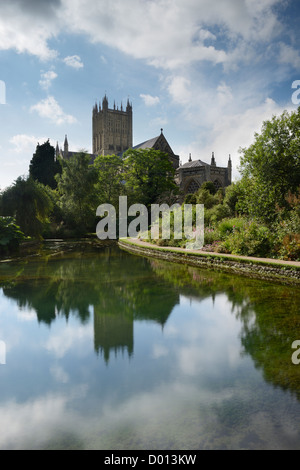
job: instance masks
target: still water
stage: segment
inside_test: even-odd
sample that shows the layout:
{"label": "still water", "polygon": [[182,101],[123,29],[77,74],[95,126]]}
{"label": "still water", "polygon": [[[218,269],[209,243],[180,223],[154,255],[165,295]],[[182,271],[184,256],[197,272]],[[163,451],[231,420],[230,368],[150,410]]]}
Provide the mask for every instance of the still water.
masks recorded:
{"label": "still water", "polygon": [[300,449],[300,366],[292,363],[292,342],[300,338],[300,294],[297,288],[214,272],[131,255],[114,247],[95,247],[91,245],[48,243],[38,256],[0,264],[0,343],[3,347],[0,368],[0,449],[76,449],[135,450],[258,449]]}

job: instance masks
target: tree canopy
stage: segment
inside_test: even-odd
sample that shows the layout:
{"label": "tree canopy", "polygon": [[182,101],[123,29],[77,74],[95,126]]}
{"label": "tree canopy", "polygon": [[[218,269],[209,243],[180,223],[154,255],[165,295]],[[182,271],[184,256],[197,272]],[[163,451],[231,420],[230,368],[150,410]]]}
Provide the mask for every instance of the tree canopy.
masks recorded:
{"label": "tree canopy", "polygon": [[75,229],[77,233],[84,233],[88,230],[92,230],[97,206],[95,194],[95,185],[97,181],[97,172],[94,166],[90,162],[90,157],[83,151],[67,160],[63,160],[63,165],[62,174],[56,176],[58,184],[57,189],[60,197],[59,204],[65,216],[65,222],[69,223]]}
{"label": "tree canopy", "polygon": [[248,205],[248,210],[250,214],[259,216],[270,222],[274,219],[276,212],[276,207],[286,207],[289,193],[296,194],[300,185],[300,106],[297,111],[289,113],[286,111],[279,116],[275,116],[270,120],[264,122],[260,134],[256,133],[254,143],[248,148],[241,149],[241,161],[240,170],[247,197]]}
{"label": "tree canopy", "polygon": [[98,204],[104,203],[111,204],[116,207],[118,207],[119,200],[119,196],[125,195],[124,174],[124,160],[120,156],[114,155],[99,155],[94,162],[94,166],[98,174],[97,182],[95,187],[97,195]]}
{"label": "tree canopy", "polygon": [[177,187],[174,181],[174,169],[167,154],[158,150],[150,149],[128,149],[124,155],[124,181],[126,192],[131,203],[138,203],[143,204],[147,207],[156,202],[161,194],[177,191]]}
{"label": "tree canopy", "polygon": [[11,216],[15,218],[17,224],[25,234],[38,238],[42,236],[44,225],[52,209],[52,202],[46,188],[41,184],[31,178],[32,177],[26,178],[19,177],[14,183],[14,184],[1,193],[0,212],[2,216]]}
{"label": "tree canopy", "polygon": [[55,159],[55,150],[53,146],[51,146],[49,140],[41,145],[37,144],[36,150],[30,162],[29,169],[29,174],[33,179],[38,181],[44,185],[48,186],[53,189],[56,188],[57,184],[55,177],[55,175],[61,172],[61,166],[59,161]]}

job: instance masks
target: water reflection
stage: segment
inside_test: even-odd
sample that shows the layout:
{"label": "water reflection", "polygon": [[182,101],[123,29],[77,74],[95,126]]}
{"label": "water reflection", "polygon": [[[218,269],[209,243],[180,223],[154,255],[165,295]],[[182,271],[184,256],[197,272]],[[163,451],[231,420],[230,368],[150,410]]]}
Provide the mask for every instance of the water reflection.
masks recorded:
{"label": "water reflection", "polygon": [[[9,364],[0,370],[3,377],[0,399],[0,414],[1,420],[0,447],[73,448],[91,448],[122,449],[139,448],[156,449],[241,448],[298,448],[300,439],[299,378],[300,368],[291,363],[291,345],[294,339],[300,338],[299,311],[300,299],[298,289],[129,255],[113,247],[96,250],[74,246],[63,250],[57,247],[55,257],[52,248],[42,253],[40,257],[0,265],[0,285],[5,296],[2,311],[0,298],[0,319],[10,325],[10,339],[7,344]],[[22,324],[22,332],[15,323],[14,311]],[[4,329],[0,326],[0,340]]]}
{"label": "water reflection", "polygon": [[175,285],[190,293],[196,291],[199,299],[212,296],[213,300],[218,293],[224,293],[231,305],[231,310],[242,325],[240,336],[242,348],[241,354],[248,354],[254,362],[255,367],[262,370],[265,380],[285,390],[289,390],[300,399],[300,368],[295,367],[292,363],[291,358],[292,353],[291,346],[294,338],[300,338],[300,292],[297,288],[240,277],[235,277],[213,273],[209,273],[184,266],[175,266],[154,260],[150,265],[159,276],[170,281]]}
{"label": "water reflection", "polygon": [[[244,354],[249,354],[258,368],[262,369],[265,380],[269,381],[285,390],[289,389],[300,398],[300,375],[297,368],[291,363],[291,345],[294,340],[300,338],[300,293],[296,288],[196,269],[191,267],[131,256],[113,247],[101,249],[96,254],[93,246],[83,248],[67,245],[68,250],[59,249],[56,256],[50,256],[52,246],[37,259],[27,259],[19,263],[4,264],[0,268],[0,280],[5,296],[16,301],[18,308],[36,312],[38,322],[50,325],[60,316],[68,320],[71,314],[79,319],[84,326],[93,314],[94,330],[94,348],[96,353],[102,355],[107,364],[111,353],[124,355],[125,350],[130,358],[134,352],[134,321],[152,321],[158,323],[163,328],[175,306],[179,304],[180,294],[190,299],[204,300],[222,293],[230,304],[236,318],[241,321],[242,329],[240,336]],[[125,269],[119,269],[123,265]]]}
{"label": "water reflection", "polygon": [[[96,254],[93,249],[81,251],[74,244],[74,250],[60,253],[57,257],[42,256],[35,260],[28,259],[24,261],[1,266],[0,275],[5,296],[15,300],[20,310],[34,310],[39,323],[44,323],[50,326],[59,316],[68,320],[71,314],[79,319],[82,324],[86,324],[90,319],[92,310],[94,321],[94,345],[96,353],[103,355],[105,361],[109,362],[110,352],[122,353],[126,350],[130,357],[134,350],[133,325],[135,320],[156,322],[163,327],[172,311],[173,307],[179,302],[179,294],[169,287],[169,282],[159,285],[152,286],[153,271],[147,260],[129,256],[114,247],[105,248]],[[126,264],[126,269],[122,272],[119,267]]]}

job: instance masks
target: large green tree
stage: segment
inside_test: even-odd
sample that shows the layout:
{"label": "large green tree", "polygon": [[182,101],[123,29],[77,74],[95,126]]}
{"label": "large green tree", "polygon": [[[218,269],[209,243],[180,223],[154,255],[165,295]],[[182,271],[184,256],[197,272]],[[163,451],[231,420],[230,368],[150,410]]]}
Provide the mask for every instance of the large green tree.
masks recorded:
{"label": "large green tree", "polygon": [[55,175],[61,172],[61,166],[60,161],[55,159],[55,150],[53,146],[51,146],[49,140],[41,145],[37,144],[36,150],[30,162],[29,171],[30,176],[44,185],[48,186],[53,189],[55,189],[57,185]]}
{"label": "large green tree", "polygon": [[45,225],[53,206],[51,199],[47,190],[44,186],[31,178],[32,177],[27,178],[19,177],[13,184],[2,192],[0,200],[0,214],[3,216],[11,216],[15,218],[17,224],[25,234],[38,238],[41,238]]}
{"label": "large green tree", "polygon": [[119,200],[119,196],[125,195],[124,174],[124,160],[120,157],[116,155],[100,155],[95,159],[94,166],[98,173],[98,180],[95,187],[97,195],[98,204],[106,203],[111,204],[115,207],[118,207]]}
{"label": "large green tree", "polygon": [[63,167],[61,175],[57,175],[58,191],[60,197],[59,204],[62,210],[65,222],[73,229],[75,234],[83,234],[87,231],[94,230],[96,225],[95,218],[97,203],[95,188],[98,174],[96,168],[91,164],[89,156],[83,151],[73,156],[68,160],[63,160]]}
{"label": "large green tree", "polygon": [[248,148],[241,149],[241,163],[240,167],[246,197],[244,199],[246,208],[250,215],[261,217],[268,222],[275,221],[277,207],[288,207],[287,197],[290,193],[296,194],[300,184],[300,106],[297,111],[289,113],[286,111],[279,116],[275,116],[270,120],[264,122],[260,134],[256,132],[254,143]]}
{"label": "large green tree", "polygon": [[177,191],[177,187],[174,181],[174,169],[167,154],[161,151],[152,149],[128,149],[124,155],[124,181],[126,192],[131,203],[138,203],[143,204],[148,208],[159,200],[163,194],[169,194]]}

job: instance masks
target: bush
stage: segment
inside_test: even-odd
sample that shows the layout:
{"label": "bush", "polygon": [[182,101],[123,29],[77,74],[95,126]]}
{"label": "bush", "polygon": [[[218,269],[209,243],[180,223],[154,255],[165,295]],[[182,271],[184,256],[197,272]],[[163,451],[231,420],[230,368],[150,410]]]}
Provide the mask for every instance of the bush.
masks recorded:
{"label": "bush", "polygon": [[241,221],[239,226],[232,226],[232,230],[230,232],[230,225],[228,220],[227,226],[227,230],[224,234],[224,230],[226,226],[225,221],[222,222],[223,236],[224,241],[222,243],[221,247],[226,252],[238,255],[264,257],[270,256],[273,250],[274,237],[269,228],[256,221],[247,221],[244,219],[240,219]]}
{"label": "bush", "polygon": [[217,191],[217,190],[214,184],[210,181],[205,181],[201,186],[201,190],[208,190],[210,194],[215,195]]}
{"label": "bush", "polygon": [[228,218],[231,214],[230,215],[230,210],[227,205],[222,204],[218,204],[212,207],[212,208],[205,211],[205,223],[208,224],[215,224],[226,218]]}
{"label": "bush", "polygon": [[213,195],[210,193],[208,189],[201,189],[196,193],[197,199],[197,203],[200,204],[204,204],[204,206],[206,210],[211,208],[216,205],[219,204],[219,198],[217,194]]}
{"label": "bush", "polygon": [[11,217],[0,217],[0,253],[3,254],[9,253],[16,250],[18,248],[20,241],[27,239],[24,234],[16,224],[14,219]]}
{"label": "bush", "polygon": [[217,227],[220,235],[220,239],[224,240],[231,234],[235,232],[239,232],[243,231],[248,222],[247,219],[241,218],[234,218],[230,219],[225,219],[220,222]]}
{"label": "bush", "polygon": [[275,244],[276,254],[283,259],[296,261],[300,260],[300,198],[294,197],[294,201],[292,201],[291,205],[292,209],[286,213],[282,212],[280,215],[280,220],[277,225],[275,230],[276,234],[276,242]]}
{"label": "bush", "polygon": [[185,204],[197,204],[197,198],[196,194],[188,194],[185,196],[184,203]]}

